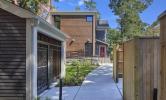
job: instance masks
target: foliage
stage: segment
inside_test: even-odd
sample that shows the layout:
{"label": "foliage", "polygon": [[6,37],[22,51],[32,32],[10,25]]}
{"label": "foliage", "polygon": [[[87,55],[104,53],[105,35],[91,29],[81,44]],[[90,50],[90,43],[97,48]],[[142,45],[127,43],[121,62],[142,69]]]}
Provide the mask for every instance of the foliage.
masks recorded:
{"label": "foliage", "polygon": [[76,6],[75,9],[76,11],[80,11],[80,9],[81,11],[80,6]]}
{"label": "foliage", "polygon": [[[39,4],[48,4],[50,0],[6,0],[13,3],[19,4],[17,5],[25,9],[27,9],[31,11],[32,11],[32,12],[37,14],[40,8]],[[60,0],[56,0],[54,1],[58,1]],[[17,2],[18,3],[16,3],[16,2]]]}
{"label": "foliage", "polygon": [[90,61],[86,60],[80,60],[82,61],[75,60],[77,61],[73,61],[70,65],[67,66],[66,70],[66,74],[63,84],[65,86],[76,86],[81,85],[83,81],[89,72],[91,72],[95,67],[92,65],[91,65]]}
{"label": "foliage", "polygon": [[116,21],[118,22],[120,27],[119,28],[122,34],[120,35],[123,35],[124,40],[132,38],[132,37],[141,35],[144,31],[146,26],[146,24],[141,21],[139,14],[142,12],[151,4],[152,0],[110,0],[110,2],[109,6],[112,10],[114,14],[118,16],[120,18]]}
{"label": "foliage", "polygon": [[[40,97],[36,97],[35,100],[41,100],[41,98]],[[45,100],[52,100],[48,97],[46,97]],[[42,98],[42,100],[43,100],[43,99]]]}
{"label": "foliage", "polygon": [[107,43],[111,44],[109,46],[109,51],[111,52],[113,50],[113,46],[117,44],[121,43],[121,42],[123,38],[120,31],[116,29],[110,29],[108,30],[107,39]]}
{"label": "foliage", "polygon": [[86,9],[90,11],[95,10],[96,10],[96,2],[95,2],[91,0],[86,0],[84,1],[85,7]]}
{"label": "foliage", "polygon": [[157,21],[153,22],[153,24],[148,26],[143,34],[143,35],[148,36],[159,36],[160,31],[160,27],[158,19]]}

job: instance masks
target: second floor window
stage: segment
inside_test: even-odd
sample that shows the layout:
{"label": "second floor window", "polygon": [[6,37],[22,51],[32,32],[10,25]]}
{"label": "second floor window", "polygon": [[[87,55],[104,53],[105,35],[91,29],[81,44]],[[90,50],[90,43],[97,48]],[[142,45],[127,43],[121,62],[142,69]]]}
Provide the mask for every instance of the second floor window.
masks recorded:
{"label": "second floor window", "polygon": [[86,21],[88,22],[92,22],[93,20],[93,16],[86,16]]}
{"label": "second floor window", "polygon": [[55,24],[55,28],[56,26],[59,30],[60,28],[60,24],[61,20],[60,22],[61,18],[60,16],[55,16],[54,18]]}

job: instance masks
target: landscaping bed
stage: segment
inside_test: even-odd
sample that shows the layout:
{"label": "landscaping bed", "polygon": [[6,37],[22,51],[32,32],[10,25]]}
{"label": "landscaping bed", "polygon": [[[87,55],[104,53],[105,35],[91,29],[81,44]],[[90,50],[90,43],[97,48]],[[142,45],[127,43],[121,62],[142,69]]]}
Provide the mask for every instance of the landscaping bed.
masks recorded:
{"label": "landscaping bed", "polygon": [[77,61],[73,61],[70,65],[69,63],[66,67],[66,75],[63,81],[63,86],[77,86],[81,85],[85,78],[88,74],[89,73],[96,68],[96,66],[90,63],[92,62],[88,60],[75,60]]}

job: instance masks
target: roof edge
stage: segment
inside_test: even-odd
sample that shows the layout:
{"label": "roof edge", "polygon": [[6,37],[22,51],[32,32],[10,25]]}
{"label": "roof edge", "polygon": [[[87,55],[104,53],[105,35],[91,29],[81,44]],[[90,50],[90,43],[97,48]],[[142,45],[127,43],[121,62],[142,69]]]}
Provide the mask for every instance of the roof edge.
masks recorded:
{"label": "roof edge", "polygon": [[133,40],[146,39],[160,39],[160,37],[158,36],[136,36],[132,38],[122,42],[125,43]]}
{"label": "roof edge", "polygon": [[106,45],[110,45],[108,43],[97,39],[95,40]]}
{"label": "roof edge", "polygon": [[31,12],[20,7],[5,0],[0,0],[0,8],[9,12],[13,14],[22,18],[32,18],[36,16]]}
{"label": "roof edge", "polygon": [[61,31],[57,28],[52,25],[40,17],[38,16],[36,16],[36,20],[37,19],[42,23],[48,27],[54,30],[59,33],[67,39],[70,38],[68,35]]}
{"label": "roof edge", "polygon": [[95,11],[60,11],[62,12],[58,11],[56,12],[51,12],[52,15],[97,15],[97,12]]}
{"label": "roof edge", "polygon": [[165,16],[166,16],[166,9],[165,11],[161,13],[158,17],[159,20]]}

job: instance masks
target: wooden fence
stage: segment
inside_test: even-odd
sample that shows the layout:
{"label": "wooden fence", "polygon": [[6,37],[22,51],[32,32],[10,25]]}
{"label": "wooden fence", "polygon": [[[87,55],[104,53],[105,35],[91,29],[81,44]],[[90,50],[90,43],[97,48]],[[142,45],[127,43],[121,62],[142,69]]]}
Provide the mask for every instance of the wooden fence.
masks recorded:
{"label": "wooden fence", "polygon": [[161,17],[160,18],[160,40],[161,46],[160,44],[161,48],[161,54],[160,52],[161,56],[161,67],[160,65],[161,70],[160,85],[159,92],[160,90],[159,100],[166,100],[166,13],[163,13]]}
{"label": "wooden fence", "polygon": [[124,99],[122,100],[157,100],[158,81],[159,77],[159,55],[160,51],[159,46],[159,38],[157,37],[138,37],[136,38],[131,40],[124,43],[124,75],[123,86],[124,90],[123,91]]}
{"label": "wooden fence", "polygon": [[118,78],[122,78],[123,76],[123,45],[116,45],[118,46],[114,46],[113,51],[113,75],[115,82],[118,82]]}

